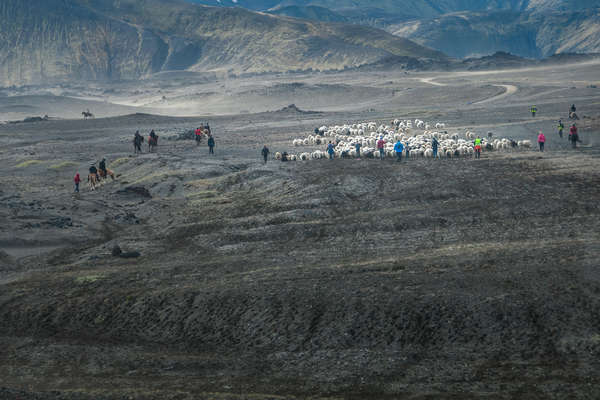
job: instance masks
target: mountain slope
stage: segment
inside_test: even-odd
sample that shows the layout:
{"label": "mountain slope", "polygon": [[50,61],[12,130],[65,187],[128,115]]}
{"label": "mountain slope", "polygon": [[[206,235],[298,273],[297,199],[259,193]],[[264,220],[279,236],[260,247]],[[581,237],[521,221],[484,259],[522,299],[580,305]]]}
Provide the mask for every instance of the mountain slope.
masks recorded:
{"label": "mountain slope", "polygon": [[527,10],[540,12],[562,10],[575,11],[599,6],[598,0],[434,0],[296,0],[187,0],[196,3],[218,6],[241,7],[259,11],[277,10],[284,7],[295,6],[301,7],[308,6],[317,6],[327,8],[348,18],[365,21],[377,21],[391,23],[415,19],[432,18],[443,14],[466,11],[489,11],[500,10],[523,11]]}
{"label": "mountain slope", "polygon": [[239,8],[222,8],[193,5],[182,1],[173,0],[2,0],[0,7],[0,85],[33,83],[64,79],[135,79],[155,72],[172,70],[254,72],[317,69],[327,70],[368,64],[393,56],[407,56],[417,58],[445,59],[444,55],[383,31],[367,27],[306,21],[252,12]]}
{"label": "mountain slope", "polygon": [[[341,16],[351,23],[379,27],[427,46],[434,48],[454,57],[468,57],[492,54],[498,51],[506,51],[525,57],[542,57],[563,52],[600,52],[600,41],[597,37],[600,25],[597,18],[597,10],[600,5],[600,0],[385,0],[187,0],[202,3],[211,3],[227,6],[247,7],[268,12],[287,14],[279,10],[292,10],[286,15],[315,20],[330,18],[322,16],[332,13]],[[309,7],[320,7],[326,11],[317,14],[305,11]]]}
{"label": "mountain slope", "polygon": [[318,21],[337,22],[348,22],[349,19],[327,8],[316,6],[284,6],[268,10],[271,14]]}
{"label": "mountain slope", "polygon": [[394,34],[408,38],[427,46],[443,51],[452,56],[461,58],[491,54],[497,51],[506,51],[520,56],[536,58],[549,56],[557,53],[576,52],[600,52],[600,9],[575,12],[514,12],[508,11],[480,13],[458,13],[445,15],[434,19],[408,22],[388,28]]}

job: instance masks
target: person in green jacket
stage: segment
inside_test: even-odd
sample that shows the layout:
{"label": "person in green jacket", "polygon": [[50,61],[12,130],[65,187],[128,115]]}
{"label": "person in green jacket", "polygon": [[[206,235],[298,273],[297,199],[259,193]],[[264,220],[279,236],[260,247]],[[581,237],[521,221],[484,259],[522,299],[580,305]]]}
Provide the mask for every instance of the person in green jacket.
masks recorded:
{"label": "person in green jacket", "polygon": [[482,141],[480,137],[478,136],[474,141],[475,158],[478,159],[480,158],[481,153]]}
{"label": "person in green jacket", "polygon": [[563,139],[563,131],[565,127],[561,120],[559,120],[558,123],[558,133],[561,139],[562,137]]}

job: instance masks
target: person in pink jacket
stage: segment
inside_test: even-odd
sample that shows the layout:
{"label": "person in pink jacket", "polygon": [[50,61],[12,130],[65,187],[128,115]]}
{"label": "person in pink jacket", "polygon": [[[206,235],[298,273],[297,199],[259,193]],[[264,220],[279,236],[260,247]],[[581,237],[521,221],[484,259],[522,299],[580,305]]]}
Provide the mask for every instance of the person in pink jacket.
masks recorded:
{"label": "person in pink jacket", "polygon": [[544,146],[546,139],[544,134],[540,131],[538,136],[538,140],[537,140],[539,145],[540,151],[540,152],[544,152]]}

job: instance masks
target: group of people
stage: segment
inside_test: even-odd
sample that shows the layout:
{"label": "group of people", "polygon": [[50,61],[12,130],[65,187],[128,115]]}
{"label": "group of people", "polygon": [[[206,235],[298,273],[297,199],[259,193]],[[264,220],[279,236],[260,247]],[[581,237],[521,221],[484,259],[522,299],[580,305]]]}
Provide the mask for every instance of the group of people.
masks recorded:
{"label": "group of people", "polygon": [[[578,142],[580,142],[578,131],[578,129],[575,123],[573,123],[570,128],[568,138],[568,140],[572,143],[572,147],[576,149],[577,143]],[[565,126],[561,119],[558,122],[558,127],[557,125],[559,137],[562,139],[563,137],[563,132],[565,128]]]}
{"label": "group of people", "polygon": [[208,136],[207,143],[209,150],[209,154],[214,154],[215,140],[212,134],[209,124],[208,123],[203,126],[196,128],[195,133],[194,131],[195,136],[196,146],[200,145],[200,144],[204,135]]}
{"label": "group of people", "polygon": [[[577,142],[580,142],[578,131],[578,129],[575,122],[570,126],[569,132],[568,139],[571,143],[573,148],[577,148]],[[537,141],[539,148],[540,152],[544,152],[546,138],[542,131],[539,131]],[[565,128],[565,126],[562,120],[563,119],[559,119],[557,128],[559,137],[562,139]],[[578,119],[576,112],[576,107],[573,103],[569,109],[569,119]],[[533,118],[537,112],[537,106],[532,106],[530,111],[531,111]]]}
{"label": "group of people", "polygon": [[[105,157],[98,164],[97,168],[95,163],[89,167],[88,180],[91,190],[94,190],[101,179],[106,179],[110,176],[113,181],[115,178],[114,172],[107,167]],[[75,192],[78,193],[80,189],[81,178],[79,173],[76,173],[74,180],[75,188]]]}
{"label": "group of people", "polygon": [[[155,152],[158,145],[158,141],[159,137],[152,129],[148,137],[148,149],[150,153]],[[134,148],[134,154],[142,153],[142,149],[141,146],[144,141],[144,137],[140,134],[139,130],[135,132],[133,140]]]}
{"label": "group of people", "polygon": [[[135,132],[133,140],[134,148],[134,154],[142,153],[142,149],[141,146],[144,141],[144,137],[140,134],[139,130]],[[149,152],[154,152],[158,144],[158,135],[152,129],[148,137],[148,144]]]}
{"label": "group of people", "polygon": [[[88,181],[93,191],[100,179],[105,179],[109,176],[114,179],[114,173],[106,167],[106,160],[102,159],[99,163],[97,168],[95,164],[90,166],[89,170]],[[201,143],[203,136],[207,136],[207,143],[209,150],[209,154],[214,154],[215,140],[213,136],[209,125],[206,124],[195,129],[195,139],[197,146]],[[396,153],[397,161],[402,161],[402,155],[405,151],[407,159],[410,155],[410,147],[399,140],[394,144],[394,152]],[[577,142],[580,142],[577,127],[574,122],[570,128],[568,139],[572,144],[572,148],[576,148]],[[135,154],[142,153],[142,145],[144,138],[138,131],[135,132],[133,140]],[[155,152],[158,144],[158,135],[152,129],[148,137],[149,152]],[[482,147],[482,139],[478,137],[473,141],[474,154],[476,159],[480,159]],[[385,157],[385,142],[382,136],[376,143],[376,147],[379,153],[379,158],[383,160]],[[540,130],[537,140],[540,151],[543,152],[546,140],[545,136]],[[438,140],[434,137],[431,144],[434,159],[437,158],[439,145]],[[335,146],[330,140],[326,150],[330,159],[334,158],[335,150]],[[265,144],[261,151],[262,156],[265,164],[267,163],[270,151]],[[82,180],[78,172],[74,178],[75,188],[75,192],[79,192],[79,186]],[[558,122],[558,134],[562,139],[565,126],[561,119]],[[361,151],[361,143],[357,142],[355,145],[356,156],[360,159]],[[530,110],[534,118],[538,110],[536,106],[532,106]],[[569,110],[570,118],[576,111],[574,103]],[[282,161],[286,161],[287,153],[283,153]],[[317,128],[314,132],[318,132]]]}

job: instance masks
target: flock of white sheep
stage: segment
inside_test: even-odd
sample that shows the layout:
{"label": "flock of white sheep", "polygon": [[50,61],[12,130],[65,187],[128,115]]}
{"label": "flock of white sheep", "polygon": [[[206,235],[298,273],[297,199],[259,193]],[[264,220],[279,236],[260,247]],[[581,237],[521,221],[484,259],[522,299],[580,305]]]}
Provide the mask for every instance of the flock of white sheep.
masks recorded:
{"label": "flock of white sheep", "polygon": [[[331,126],[323,126],[307,137],[294,139],[292,143],[295,147],[308,146],[321,146],[325,149],[330,141],[334,146],[334,158],[357,158],[356,144],[360,142],[360,156],[370,158],[377,157],[376,144],[379,139],[383,139],[385,143],[384,148],[385,155],[395,157],[394,146],[399,139],[403,144],[405,155],[411,158],[433,158],[432,139],[436,138],[439,143],[437,157],[450,158],[472,156],[474,152],[474,140],[479,136],[469,131],[462,133],[447,133],[445,123],[430,124],[418,119],[413,121],[396,119],[389,125],[384,125],[373,122]],[[482,142],[482,151],[507,151],[522,148],[530,148],[532,144],[530,140],[515,141],[507,138],[493,139],[489,132],[486,136],[480,135]],[[298,154],[286,153],[286,158],[290,161],[328,158],[327,150],[314,150],[310,152],[302,152]],[[284,153],[276,152],[274,158],[281,160]]]}

